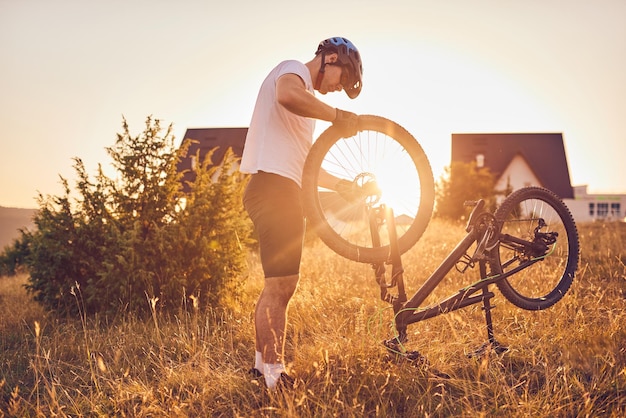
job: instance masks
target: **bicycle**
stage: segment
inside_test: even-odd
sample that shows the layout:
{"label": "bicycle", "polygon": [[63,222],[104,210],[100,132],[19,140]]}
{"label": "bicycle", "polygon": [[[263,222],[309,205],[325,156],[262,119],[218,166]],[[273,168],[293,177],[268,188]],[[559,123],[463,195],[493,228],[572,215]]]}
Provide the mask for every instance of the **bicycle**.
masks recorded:
{"label": "bicycle", "polygon": [[[404,350],[409,325],[479,303],[483,305],[488,341],[473,354],[480,355],[490,347],[500,354],[508,349],[495,339],[491,314],[493,293],[488,287],[495,285],[503,296],[514,305],[524,310],[541,310],[549,308],[562,299],[572,284],[579,260],[579,240],[576,225],[568,208],[556,194],[542,187],[528,187],[517,190],[505,198],[494,213],[487,212],[483,199],[465,203],[473,207],[466,226],[466,235],[413,295],[408,299],[404,284],[401,256],[417,243],[428,225],[434,207],[434,179],[428,158],[417,140],[406,130],[394,122],[378,116],[366,115],[360,117],[359,133],[349,138],[342,138],[332,126],[323,132],[312,146],[303,170],[303,200],[308,219],[323,242],[335,252],[351,260],[372,265],[382,300],[391,304],[394,312],[395,335],[383,343],[389,351],[412,360],[420,357],[419,353]],[[478,265],[479,279],[436,303],[425,307],[421,306],[454,267],[463,272]],[[339,192],[319,187],[317,180],[321,169],[349,182],[350,190]],[[386,277],[386,268],[391,265],[390,282]]]}

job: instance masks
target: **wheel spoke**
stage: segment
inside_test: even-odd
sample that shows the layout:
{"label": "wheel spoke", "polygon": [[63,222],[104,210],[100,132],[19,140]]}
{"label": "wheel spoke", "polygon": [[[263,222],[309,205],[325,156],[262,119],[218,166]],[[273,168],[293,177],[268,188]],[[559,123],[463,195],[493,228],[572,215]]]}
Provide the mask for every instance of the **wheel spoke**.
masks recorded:
{"label": "wheel spoke", "polygon": [[[305,165],[303,180],[303,190],[307,214],[314,223],[322,240],[339,254],[358,261],[369,262],[384,260],[388,255],[389,242],[386,222],[380,222],[380,247],[373,247],[368,213],[382,211],[382,204],[394,210],[396,227],[401,252],[408,250],[421,236],[430,218],[434,200],[434,182],[428,161],[421,147],[409,133],[397,125],[383,118],[372,116],[363,116],[363,129],[355,136],[348,138],[339,138],[331,128],[323,133],[314,144]],[[357,189],[369,184],[376,184],[378,192],[374,195],[366,195],[358,199],[348,199],[341,193],[317,185],[318,174],[321,169],[341,179],[351,182]]]}

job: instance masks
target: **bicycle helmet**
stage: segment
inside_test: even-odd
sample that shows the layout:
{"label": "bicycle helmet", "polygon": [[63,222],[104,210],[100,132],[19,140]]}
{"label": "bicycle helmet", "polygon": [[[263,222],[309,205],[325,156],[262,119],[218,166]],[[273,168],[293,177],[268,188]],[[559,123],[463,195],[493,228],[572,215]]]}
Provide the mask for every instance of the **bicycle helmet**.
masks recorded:
{"label": "bicycle helmet", "polygon": [[346,85],[343,85],[344,90],[348,96],[352,99],[356,98],[360,93],[362,86],[362,63],[360,54],[354,44],[347,39],[342,37],[334,37],[321,41],[315,54],[316,55],[322,54],[322,62],[320,72],[323,76],[325,67],[324,56],[328,53],[337,53],[338,57],[337,62],[333,65],[340,65],[347,74],[347,80]]}

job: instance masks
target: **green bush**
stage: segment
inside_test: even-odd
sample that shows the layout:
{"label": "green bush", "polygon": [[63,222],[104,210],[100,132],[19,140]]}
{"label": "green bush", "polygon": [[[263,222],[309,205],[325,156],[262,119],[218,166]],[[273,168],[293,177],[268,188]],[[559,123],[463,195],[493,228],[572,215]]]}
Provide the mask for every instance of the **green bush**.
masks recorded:
{"label": "green bush", "polygon": [[199,170],[183,209],[179,212],[179,222],[167,231],[172,237],[166,240],[168,244],[167,253],[171,255],[168,264],[176,274],[176,279],[168,282],[169,294],[183,287],[198,298],[203,296],[212,306],[241,294],[243,274],[247,266],[246,257],[246,248],[250,242],[252,226],[241,202],[246,178],[233,168],[234,155],[230,149],[226,152],[222,166],[209,167],[210,158],[206,157]]}
{"label": "green bush", "polygon": [[[220,304],[237,295],[246,268],[245,246],[250,240],[251,226],[240,202],[246,178],[233,168],[236,158],[228,151],[221,166],[212,167],[205,163],[200,165],[190,193],[185,195],[182,190],[182,173],[177,171],[177,164],[188,147],[175,148],[170,126],[164,131],[159,121],[148,117],[143,134],[133,137],[125,121],[114,145],[107,149],[117,175],[114,179],[107,177],[100,166],[94,180],[89,177],[81,160],[76,157],[74,166],[77,176],[76,190],[78,197],[74,198],[67,181],[61,178],[65,193],[60,196],[39,197],[39,210],[35,217],[35,231],[28,233],[23,232],[20,242],[25,264],[30,276],[27,287],[34,297],[48,308],[66,313],[78,311],[75,295],[81,295],[80,306],[88,312],[142,311],[150,308],[146,299],[159,300],[159,307],[169,309],[179,306],[184,298],[191,295],[213,305]],[[74,286],[80,287],[80,292],[72,292]]]}
{"label": "green bush", "polygon": [[27,229],[23,228],[18,230],[20,234],[19,238],[14,239],[11,244],[6,246],[0,256],[0,276],[14,276],[20,272],[24,267],[29,251],[30,234]]}
{"label": "green bush", "polygon": [[494,175],[490,172],[488,168],[478,168],[475,162],[471,163],[453,162],[450,166],[446,167],[444,174],[438,183],[436,189],[436,195],[435,216],[455,221],[461,220],[470,212],[470,208],[464,206],[464,201],[475,201],[479,199],[485,200],[487,209],[491,211],[495,210],[496,201],[495,180]]}

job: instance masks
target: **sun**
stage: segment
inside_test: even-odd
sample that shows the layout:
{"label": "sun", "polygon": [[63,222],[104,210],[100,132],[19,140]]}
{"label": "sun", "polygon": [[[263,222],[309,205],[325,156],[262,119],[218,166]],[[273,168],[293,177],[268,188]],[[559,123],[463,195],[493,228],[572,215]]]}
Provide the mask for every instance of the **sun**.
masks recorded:
{"label": "sun", "polygon": [[413,161],[406,151],[397,148],[389,150],[381,156],[376,165],[372,170],[373,177],[374,176],[381,191],[381,196],[380,201],[387,206],[392,208],[396,217],[403,215],[412,218],[416,216],[420,201],[420,195],[419,188],[420,184],[417,170]]}
{"label": "sun", "polygon": [[370,132],[367,134],[343,139],[334,144],[322,166],[328,172],[342,179],[349,180],[360,187],[369,182],[375,182],[380,190],[375,199],[369,199],[373,205],[383,204],[392,208],[396,217],[407,217],[413,220],[417,214],[421,198],[419,173],[416,164],[406,150],[399,143],[383,133],[375,132]]}

